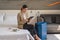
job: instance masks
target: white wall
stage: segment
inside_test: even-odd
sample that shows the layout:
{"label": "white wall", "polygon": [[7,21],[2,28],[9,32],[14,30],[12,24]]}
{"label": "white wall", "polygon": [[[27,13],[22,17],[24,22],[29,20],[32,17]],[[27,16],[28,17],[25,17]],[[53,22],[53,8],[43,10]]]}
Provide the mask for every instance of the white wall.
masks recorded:
{"label": "white wall", "polygon": [[[42,14],[60,14],[60,10],[28,10],[29,17],[30,16],[36,16]],[[5,13],[12,14],[10,13],[16,14],[20,12],[20,10],[0,10],[0,13]]]}

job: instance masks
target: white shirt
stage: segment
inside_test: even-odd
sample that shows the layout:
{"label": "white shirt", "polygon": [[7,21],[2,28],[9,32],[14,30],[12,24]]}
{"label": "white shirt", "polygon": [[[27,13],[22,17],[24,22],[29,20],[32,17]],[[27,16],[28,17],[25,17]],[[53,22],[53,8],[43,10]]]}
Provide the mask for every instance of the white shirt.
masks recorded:
{"label": "white shirt", "polygon": [[24,19],[28,19],[26,17],[26,14],[23,14]]}

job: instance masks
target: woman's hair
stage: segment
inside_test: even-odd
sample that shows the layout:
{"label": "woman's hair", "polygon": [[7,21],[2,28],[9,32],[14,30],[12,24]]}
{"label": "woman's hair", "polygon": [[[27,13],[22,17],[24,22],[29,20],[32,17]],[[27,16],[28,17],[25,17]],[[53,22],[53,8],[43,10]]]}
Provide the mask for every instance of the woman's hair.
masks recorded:
{"label": "woman's hair", "polygon": [[27,5],[23,5],[22,8],[27,8]]}
{"label": "woman's hair", "polygon": [[28,7],[26,6],[28,5],[23,5],[21,9],[21,10]]}

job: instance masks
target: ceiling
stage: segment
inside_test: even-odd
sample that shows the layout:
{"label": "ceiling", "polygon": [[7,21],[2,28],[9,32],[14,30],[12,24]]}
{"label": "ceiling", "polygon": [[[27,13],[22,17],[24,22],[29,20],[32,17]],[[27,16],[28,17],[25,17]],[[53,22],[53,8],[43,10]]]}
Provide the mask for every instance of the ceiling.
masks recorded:
{"label": "ceiling", "polygon": [[23,4],[29,5],[28,6],[28,8],[34,10],[34,9],[41,10],[60,10],[60,4],[55,5],[50,7],[48,6],[47,5],[54,2],[59,1],[60,1],[60,0],[0,0],[0,10],[19,10]]}

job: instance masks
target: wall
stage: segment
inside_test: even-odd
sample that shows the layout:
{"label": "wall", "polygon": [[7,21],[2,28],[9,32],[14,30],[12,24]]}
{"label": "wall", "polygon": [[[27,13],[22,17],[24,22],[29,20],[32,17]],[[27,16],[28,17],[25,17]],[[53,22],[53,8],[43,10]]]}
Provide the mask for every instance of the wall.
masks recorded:
{"label": "wall", "polygon": [[[37,16],[38,15],[39,16],[41,14],[60,14],[60,10],[28,10],[29,17],[30,16]],[[9,13],[16,14],[20,12],[20,10],[0,10],[0,13]]]}

